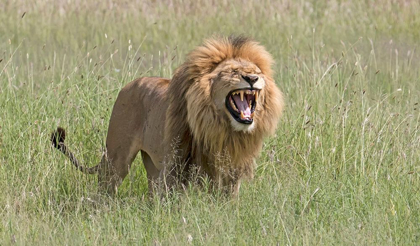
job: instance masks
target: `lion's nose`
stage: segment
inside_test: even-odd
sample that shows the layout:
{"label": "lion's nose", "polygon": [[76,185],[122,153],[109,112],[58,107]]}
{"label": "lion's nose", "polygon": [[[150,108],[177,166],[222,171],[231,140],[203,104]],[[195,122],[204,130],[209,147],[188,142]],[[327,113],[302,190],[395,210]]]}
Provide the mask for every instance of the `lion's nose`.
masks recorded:
{"label": "lion's nose", "polygon": [[242,78],[250,84],[252,88],[253,84],[254,84],[258,81],[259,77],[260,76],[254,75],[242,75]]}

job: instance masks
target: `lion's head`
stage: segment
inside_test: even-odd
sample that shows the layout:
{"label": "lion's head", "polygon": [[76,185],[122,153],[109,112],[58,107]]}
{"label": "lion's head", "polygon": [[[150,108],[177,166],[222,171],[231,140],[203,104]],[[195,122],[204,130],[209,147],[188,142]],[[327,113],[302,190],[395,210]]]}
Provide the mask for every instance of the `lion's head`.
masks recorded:
{"label": "lion's head", "polygon": [[[265,88],[265,77],[260,68],[250,61],[238,59],[229,59],[218,66],[211,75],[210,84],[211,82],[210,96],[215,106],[218,115],[223,116],[221,118],[230,122],[231,126],[234,131],[241,131],[250,133],[255,127],[254,117],[262,108],[258,101],[259,97]],[[256,116],[255,121],[260,120]]]}
{"label": "lion's head", "polygon": [[[195,83],[192,83],[185,96],[188,110],[188,122],[194,133],[200,136],[204,125],[209,129],[215,129],[219,126],[226,127],[225,131],[235,131],[249,134],[258,131],[258,127],[266,128],[267,133],[271,133],[276,124],[282,108],[282,97],[272,78],[271,64],[273,60],[267,51],[257,43],[242,37],[237,38],[217,39],[209,40],[202,46],[190,53],[188,61],[194,61],[190,68],[195,70]],[[263,126],[269,124],[269,129]]]}
{"label": "lion's head", "polygon": [[227,150],[233,162],[244,162],[248,163],[256,157],[261,149],[263,137],[274,133],[279,118],[283,107],[283,98],[272,77],[271,67],[273,62],[271,55],[263,47],[253,40],[243,37],[218,38],[207,40],[204,44],[191,52],[182,66],[176,70],[168,89],[169,100],[165,138],[169,141],[174,138],[180,139],[183,150],[185,154],[184,159],[200,155],[198,162],[203,161],[203,155],[207,156],[205,160],[211,162],[215,154]]}

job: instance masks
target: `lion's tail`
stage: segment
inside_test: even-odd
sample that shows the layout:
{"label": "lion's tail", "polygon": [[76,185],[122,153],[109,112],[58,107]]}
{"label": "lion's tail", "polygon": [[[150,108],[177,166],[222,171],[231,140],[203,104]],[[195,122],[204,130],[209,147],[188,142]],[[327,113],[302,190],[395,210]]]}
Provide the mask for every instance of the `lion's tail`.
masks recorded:
{"label": "lion's tail", "polygon": [[58,126],[57,130],[52,133],[51,136],[50,140],[51,140],[53,146],[60,151],[69,158],[72,163],[74,164],[77,169],[84,173],[89,174],[95,174],[97,173],[99,168],[99,164],[93,167],[88,168],[81,165],[74,155],[67,147],[64,143],[65,138],[66,134],[64,129]]}

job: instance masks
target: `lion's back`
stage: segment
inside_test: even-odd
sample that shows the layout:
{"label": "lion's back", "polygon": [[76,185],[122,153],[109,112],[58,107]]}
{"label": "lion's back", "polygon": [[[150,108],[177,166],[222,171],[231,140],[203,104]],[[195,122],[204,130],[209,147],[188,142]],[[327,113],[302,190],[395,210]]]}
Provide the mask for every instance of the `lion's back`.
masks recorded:
{"label": "lion's back", "polygon": [[120,93],[125,93],[130,94],[137,97],[142,98],[149,100],[157,99],[160,100],[165,99],[167,90],[170,81],[169,79],[158,77],[142,77],[137,79],[136,79],[128,84],[122,89]]}

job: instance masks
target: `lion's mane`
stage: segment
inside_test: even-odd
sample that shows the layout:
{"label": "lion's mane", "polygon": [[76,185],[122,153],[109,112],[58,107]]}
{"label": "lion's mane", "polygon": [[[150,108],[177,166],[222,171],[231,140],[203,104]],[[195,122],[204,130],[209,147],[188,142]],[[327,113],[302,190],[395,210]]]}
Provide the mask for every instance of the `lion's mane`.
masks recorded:
{"label": "lion's mane", "polygon": [[[170,159],[174,162],[183,163],[188,167],[195,165],[204,171],[213,179],[223,185],[227,185],[235,180],[245,177],[253,177],[254,161],[261,150],[264,137],[274,133],[283,107],[283,101],[281,92],[276,86],[272,76],[272,69],[273,59],[263,46],[253,40],[243,37],[231,37],[227,38],[216,38],[207,40],[203,45],[198,47],[187,56],[186,62],[177,69],[169,85],[168,92],[169,107],[166,114],[165,138],[166,146],[174,149],[174,139],[176,139],[176,159]],[[211,103],[210,86],[212,73],[217,66],[228,59],[236,59],[249,61],[255,64],[263,72],[266,83],[259,100],[262,109],[255,112],[254,121],[256,125],[254,129],[248,133],[233,130],[229,122],[216,112],[215,106]]]}

